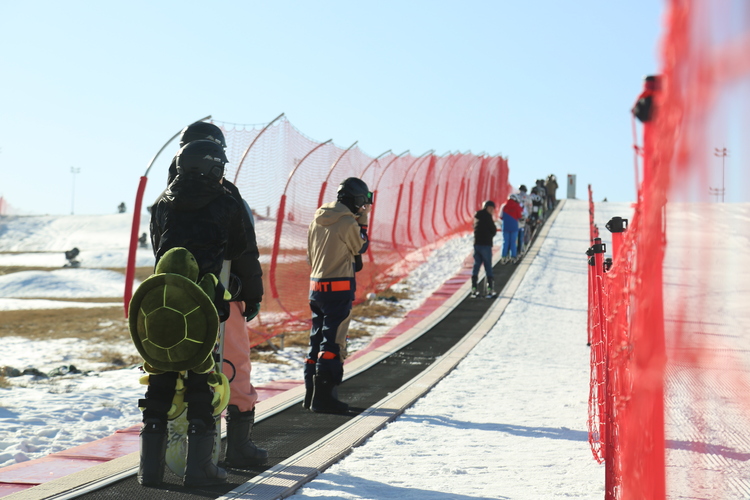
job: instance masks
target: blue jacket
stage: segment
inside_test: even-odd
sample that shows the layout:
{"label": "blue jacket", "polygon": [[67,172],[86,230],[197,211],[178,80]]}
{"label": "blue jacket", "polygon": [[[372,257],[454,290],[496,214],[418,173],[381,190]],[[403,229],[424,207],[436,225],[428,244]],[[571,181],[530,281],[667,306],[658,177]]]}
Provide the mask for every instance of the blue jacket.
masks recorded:
{"label": "blue jacket", "polygon": [[519,228],[519,221],[507,213],[503,211],[502,216],[503,232],[517,232]]}

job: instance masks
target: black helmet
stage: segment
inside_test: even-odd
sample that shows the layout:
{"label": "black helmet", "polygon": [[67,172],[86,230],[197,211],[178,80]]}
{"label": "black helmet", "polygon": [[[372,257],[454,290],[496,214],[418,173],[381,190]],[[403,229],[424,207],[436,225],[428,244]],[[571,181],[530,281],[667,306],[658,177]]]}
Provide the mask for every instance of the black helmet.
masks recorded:
{"label": "black helmet", "polygon": [[182,147],[178,152],[176,156],[176,166],[178,174],[190,176],[201,176],[218,181],[223,177],[224,171],[224,166],[228,161],[223,148],[220,144],[211,140],[195,140]]}
{"label": "black helmet", "polygon": [[339,186],[337,193],[337,200],[344,202],[350,201],[353,206],[349,206],[346,202],[350,209],[357,209],[367,204],[371,204],[373,201],[373,193],[369,191],[369,189],[366,183],[360,179],[355,177],[351,177],[344,180]]}
{"label": "black helmet", "polygon": [[519,186],[519,191],[526,193],[527,192],[527,188],[525,184],[523,184]]}
{"label": "black helmet", "polygon": [[491,207],[495,208],[496,206],[493,200],[488,200],[483,203],[483,208],[486,209],[487,207]]}
{"label": "black helmet", "polygon": [[223,133],[219,127],[211,123],[200,121],[187,126],[182,130],[180,140],[180,147],[184,146],[190,142],[197,140],[210,140],[218,144],[223,148],[227,147]]}

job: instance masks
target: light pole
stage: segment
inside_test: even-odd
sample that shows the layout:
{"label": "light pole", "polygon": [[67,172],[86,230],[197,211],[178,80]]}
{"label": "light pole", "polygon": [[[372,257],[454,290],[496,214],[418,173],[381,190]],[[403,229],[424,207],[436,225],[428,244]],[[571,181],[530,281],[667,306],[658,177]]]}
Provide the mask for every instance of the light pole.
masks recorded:
{"label": "light pole", "polygon": [[717,195],[717,201],[718,199],[718,195],[721,194],[721,198],[722,204],[725,200],[725,159],[728,155],[728,151],[726,147],[720,149],[715,147],[714,156],[722,158],[722,187],[719,189],[713,189],[709,188],[713,193]]}
{"label": "light pole", "polygon": [[74,213],[74,209],[75,187],[75,175],[79,173],[80,173],[80,168],[72,167],[71,165],[71,172],[73,181],[72,182],[72,188],[71,209],[71,215],[75,214]]}

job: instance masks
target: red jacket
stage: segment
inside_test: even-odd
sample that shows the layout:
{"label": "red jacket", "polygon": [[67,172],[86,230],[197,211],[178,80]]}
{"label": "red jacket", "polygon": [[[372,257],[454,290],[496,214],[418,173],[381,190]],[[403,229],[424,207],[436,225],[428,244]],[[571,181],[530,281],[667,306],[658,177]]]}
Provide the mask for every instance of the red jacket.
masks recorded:
{"label": "red jacket", "polygon": [[522,207],[519,203],[512,199],[508,199],[503,207],[502,211],[516,220],[518,220],[522,217],[523,211]]}

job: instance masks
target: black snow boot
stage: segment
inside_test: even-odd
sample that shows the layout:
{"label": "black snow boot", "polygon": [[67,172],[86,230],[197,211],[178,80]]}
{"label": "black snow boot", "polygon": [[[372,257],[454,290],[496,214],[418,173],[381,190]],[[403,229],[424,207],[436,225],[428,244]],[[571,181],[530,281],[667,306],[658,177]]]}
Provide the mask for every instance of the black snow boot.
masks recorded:
{"label": "black snow boot", "polygon": [[225,465],[235,468],[244,468],[264,465],[267,462],[268,454],[266,450],[258,448],[252,441],[252,430],[254,423],[255,409],[247,412],[240,412],[236,405],[229,405],[226,418],[227,426],[227,431]]}
{"label": "black snow boot", "polygon": [[188,443],[187,460],[184,481],[185,487],[198,487],[222,484],[227,481],[227,472],[213,463],[212,458],[216,430],[213,425],[209,426],[201,419],[195,419],[190,421],[188,429]]}
{"label": "black snow boot", "polygon": [[145,486],[159,487],[162,483],[165,466],[165,457],[167,445],[167,427],[166,422],[160,419],[146,419],[140,433],[140,463],[137,478],[139,483]]}
{"label": "black snow boot", "polygon": [[314,393],[311,405],[311,411],[318,413],[329,413],[342,414],[348,412],[348,404],[338,400],[335,392],[337,387],[333,383],[332,376],[328,373],[316,374],[314,378]]}
{"label": "black snow boot", "polygon": [[316,373],[314,377],[314,392],[311,404],[311,411],[318,413],[348,413],[348,404],[338,400],[336,387],[341,383],[343,376],[343,364],[337,356],[335,359],[319,359],[316,365]]}
{"label": "black snow boot", "polygon": [[305,360],[304,373],[304,378],[305,386],[306,390],[305,395],[303,402],[303,408],[308,409],[310,408],[314,390],[314,377],[316,369],[316,365],[314,360],[308,358]]}

